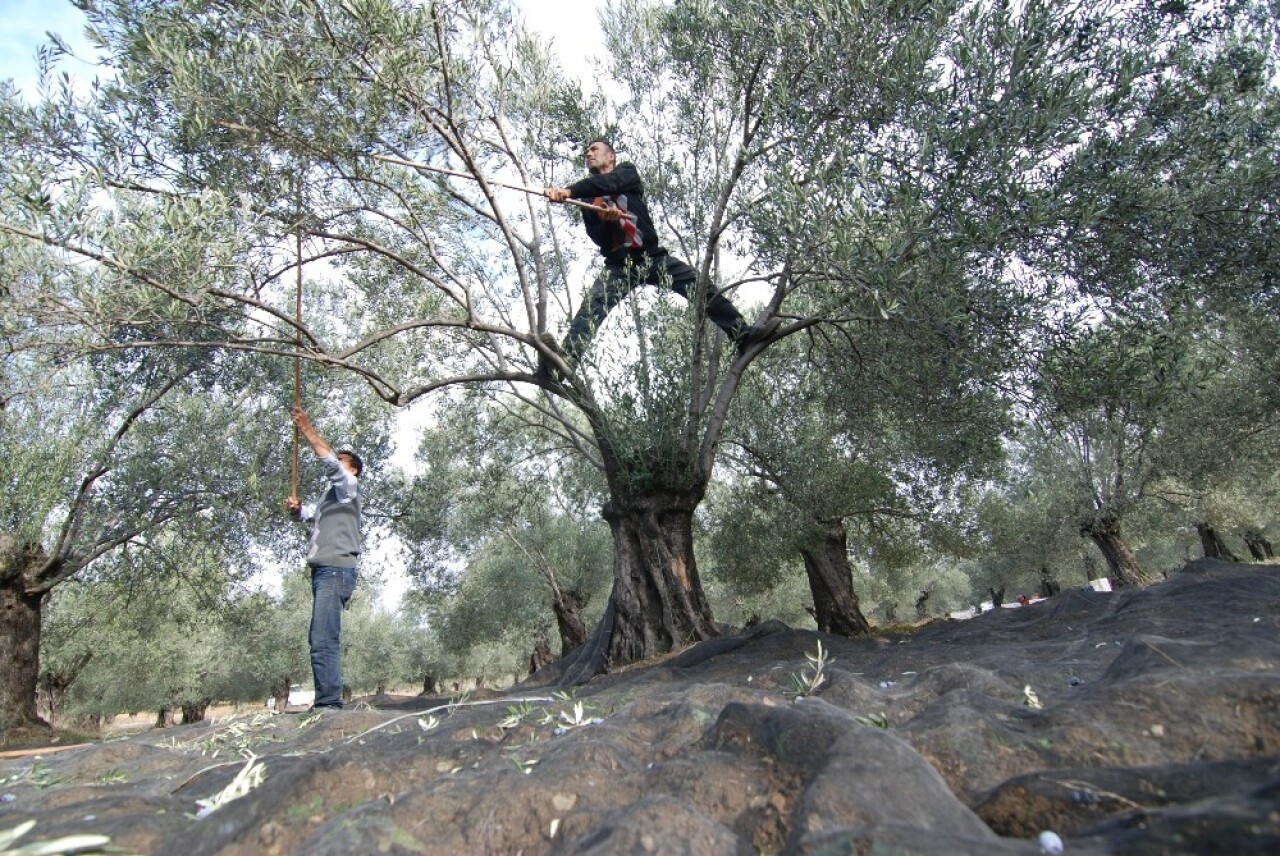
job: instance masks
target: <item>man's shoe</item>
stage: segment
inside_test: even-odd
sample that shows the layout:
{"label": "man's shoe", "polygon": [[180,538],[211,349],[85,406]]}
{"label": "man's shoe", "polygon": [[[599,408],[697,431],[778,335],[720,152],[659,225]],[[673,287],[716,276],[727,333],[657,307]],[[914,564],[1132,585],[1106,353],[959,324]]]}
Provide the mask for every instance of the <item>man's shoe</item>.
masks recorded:
{"label": "man's shoe", "polygon": [[318,715],[345,710],[341,705],[312,705],[307,707],[293,710],[286,710],[285,713],[291,715],[300,715],[309,717],[314,715]]}
{"label": "man's shoe", "polygon": [[777,332],[781,324],[781,318],[773,317],[768,319],[762,324],[753,324],[746,328],[737,339],[737,349],[739,356],[753,345],[761,343],[766,341]]}

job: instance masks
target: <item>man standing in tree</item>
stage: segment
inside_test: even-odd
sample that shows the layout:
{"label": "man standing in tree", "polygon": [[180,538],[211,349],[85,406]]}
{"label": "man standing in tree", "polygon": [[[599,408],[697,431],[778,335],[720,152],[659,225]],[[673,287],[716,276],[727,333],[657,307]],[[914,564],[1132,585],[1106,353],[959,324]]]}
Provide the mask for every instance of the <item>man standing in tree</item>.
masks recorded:
{"label": "man standing in tree", "polygon": [[[580,358],[596,328],[603,322],[609,311],[640,284],[665,285],[688,300],[696,285],[697,273],[691,266],[669,254],[660,244],[646,204],[642,181],[633,162],[618,162],[613,146],[603,138],[590,141],[584,156],[590,175],[564,188],[545,187],[544,196],[559,203],[569,199],[590,199],[608,211],[582,210],[584,227],[605,258],[605,267],[588,292],[571,323],[560,350],[571,367]],[[741,349],[768,338],[779,327],[779,319],[772,319],[764,325],[749,325],[735,307],[709,282],[705,292],[705,314]]]}
{"label": "man standing in tree", "polygon": [[291,515],[311,525],[310,547],[306,558],[311,570],[313,606],[309,637],[315,692],[314,709],[339,709],[343,706],[340,664],[340,638],[341,614],[353,594],[356,582],[356,568],[361,550],[361,506],[358,491],[358,481],[363,468],[361,459],[352,451],[334,452],[313,426],[307,414],[296,405],[291,412],[292,419],[324,467],[328,488],[317,503],[303,506],[296,495],[288,497],[284,504]]}

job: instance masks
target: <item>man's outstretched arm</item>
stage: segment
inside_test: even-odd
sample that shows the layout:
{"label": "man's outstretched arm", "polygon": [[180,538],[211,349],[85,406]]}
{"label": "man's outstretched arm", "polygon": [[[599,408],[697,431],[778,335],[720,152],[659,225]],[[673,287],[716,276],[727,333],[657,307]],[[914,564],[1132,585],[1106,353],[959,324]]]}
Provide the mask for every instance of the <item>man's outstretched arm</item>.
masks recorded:
{"label": "man's outstretched arm", "polygon": [[302,408],[296,406],[292,408],[291,415],[293,421],[304,438],[308,441],[317,457],[323,458],[331,454],[332,450],[329,445],[313,426],[308,416]]}

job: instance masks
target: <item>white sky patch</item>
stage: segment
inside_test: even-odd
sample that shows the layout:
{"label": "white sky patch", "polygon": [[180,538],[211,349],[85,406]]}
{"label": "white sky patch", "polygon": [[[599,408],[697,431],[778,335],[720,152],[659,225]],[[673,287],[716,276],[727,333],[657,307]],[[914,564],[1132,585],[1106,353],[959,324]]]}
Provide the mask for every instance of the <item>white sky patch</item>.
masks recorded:
{"label": "white sky patch", "polygon": [[78,91],[84,91],[98,71],[92,63],[96,54],[84,34],[87,21],[83,13],[66,0],[0,0],[0,79],[11,79],[29,103],[37,99],[39,70],[37,55],[39,46],[49,42],[48,32],[60,35],[77,57],[63,58],[55,67],[55,73],[66,72],[72,79]]}
{"label": "white sky patch", "polygon": [[513,0],[513,5],[522,12],[527,28],[540,34],[550,42],[551,53],[558,59],[567,76],[582,81],[587,89],[591,89],[590,80],[594,76],[593,61],[603,56],[603,35],[599,23],[599,13],[607,5],[606,0],[589,0],[567,3],[562,0]]}

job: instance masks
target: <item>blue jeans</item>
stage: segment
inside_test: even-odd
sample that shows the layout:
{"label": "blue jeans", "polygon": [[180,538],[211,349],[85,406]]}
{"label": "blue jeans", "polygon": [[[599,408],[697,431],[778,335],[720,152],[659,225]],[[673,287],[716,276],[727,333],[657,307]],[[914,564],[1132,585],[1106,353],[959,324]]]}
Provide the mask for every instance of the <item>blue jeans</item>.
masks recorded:
{"label": "blue jeans", "polygon": [[356,582],[356,569],[327,566],[315,566],[311,568],[313,599],[313,607],[309,637],[315,692],[314,706],[342,708],[342,685],[340,669],[340,642],[341,614],[353,594]]}

